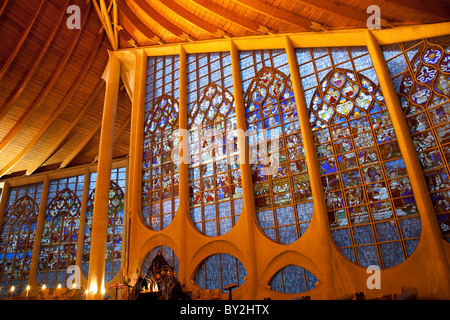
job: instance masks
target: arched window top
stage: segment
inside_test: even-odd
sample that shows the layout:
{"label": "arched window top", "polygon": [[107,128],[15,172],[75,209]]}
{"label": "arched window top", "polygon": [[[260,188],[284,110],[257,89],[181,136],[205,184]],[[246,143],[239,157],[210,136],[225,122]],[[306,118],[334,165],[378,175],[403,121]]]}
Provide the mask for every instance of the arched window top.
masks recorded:
{"label": "arched window top", "polygon": [[39,206],[34,199],[27,195],[25,195],[15,201],[13,205],[8,208],[6,215],[8,224],[13,225],[34,224],[37,220],[38,213],[39,209]]}
{"label": "arched window top", "polygon": [[292,91],[292,84],[288,76],[282,72],[274,68],[267,67],[263,67],[257,74],[252,81],[246,93],[245,102],[246,105],[254,105],[255,109],[259,106],[264,106],[268,100],[279,100],[289,98]]}
{"label": "arched window top", "polygon": [[223,120],[234,115],[234,98],[231,92],[214,83],[209,83],[200,95],[198,101],[190,111],[189,120],[189,126],[194,125],[199,126],[204,125],[208,125],[208,123],[212,123]]}
{"label": "arched window top", "polygon": [[53,200],[49,203],[48,208],[48,213],[52,218],[56,218],[57,216],[65,218],[75,218],[79,212],[81,207],[81,202],[80,200],[74,191],[68,188],[66,188],[57,193],[57,194]]}
{"label": "arched window top", "polygon": [[[110,181],[109,202],[109,208],[113,210],[117,210],[122,208],[123,206],[124,193],[122,189],[115,181]],[[95,193],[96,188],[90,193],[87,204],[88,212],[92,212],[94,207]]]}
{"label": "arched window top", "polygon": [[278,271],[272,278],[269,283],[271,290],[272,290],[288,294],[295,294],[305,292],[314,289],[315,285],[318,280],[316,276],[308,270],[296,265],[288,265]]}
{"label": "arched window top", "polygon": [[179,105],[178,101],[171,96],[166,94],[163,94],[156,99],[154,103],[151,111],[147,113],[147,117],[145,123],[145,130],[147,134],[152,134],[170,127],[176,126],[177,124],[179,109]]}
{"label": "arched window top", "polygon": [[332,123],[339,123],[351,119],[356,118],[384,109],[384,99],[377,87],[371,80],[364,76],[345,69],[337,68],[333,68],[325,77],[322,81],[320,86],[316,89],[309,107],[310,113],[310,122],[314,129],[318,129],[323,128]]}

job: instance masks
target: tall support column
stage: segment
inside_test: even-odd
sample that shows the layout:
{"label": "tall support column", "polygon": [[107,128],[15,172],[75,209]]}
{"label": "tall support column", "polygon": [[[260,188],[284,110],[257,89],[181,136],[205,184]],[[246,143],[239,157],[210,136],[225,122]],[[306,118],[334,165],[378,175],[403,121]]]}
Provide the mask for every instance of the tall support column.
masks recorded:
{"label": "tall support column", "polygon": [[115,124],[117,107],[120,76],[120,63],[114,52],[109,52],[109,60],[105,79],[106,87],[100,140],[96,188],[94,203],[90,257],[89,266],[88,289],[91,293],[88,298],[101,299],[104,288],[105,262],[107,231],[109,203],[110,178]]}
{"label": "tall support column", "polygon": [[178,278],[181,283],[186,284],[188,280],[187,269],[187,260],[185,247],[186,243],[185,235],[189,217],[189,162],[189,158],[188,151],[189,141],[183,139],[188,139],[188,127],[187,92],[187,58],[185,49],[180,45],[179,60],[180,67],[179,72],[179,113],[178,117],[179,121],[178,125],[179,131],[179,202],[177,215],[179,215],[180,221],[180,249],[177,255],[180,262],[179,269],[179,274]]}
{"label": "tall support column", "polygon": [[286,50],[294,93],[299,120],[306,160],[314,204],[313,215],[313,219],[317,219],[320,233],[320,238],[323,239],[321,259],[324,259],[321,265],[322,269],[323,282],[327,287],[325,299],[333,298],[334,292],[334,287],[331,249],[329,226],[326,203],[321,180],[320,169],[318,164],[315,145],[312,132],[309,121],[309,116],[303,90],[295,52],[291,41],[288,36],[285,36],[285,42]]}
{"label": "tall support column", "polygon": [[47,201],[49,186],[49,178],[47,174],[44,177],[43,185],[39,207],[38,219],[36,225],[34,244],[30,266],[28,281],[28,284],[34,291],[38,285],[37,279],[38,263],[40,250],[40,246],[44,227],[46,210],[47,206]]}
{"label": "tall support column", "polygon": [[249,154],[249,150],[248,141],[245,133],[247,129],[245,115],[245,111],[240,69],[239,55],[235,43],[231,40],[230,56],[231,54],[233,84],[235,108],[238,136],[238,142],[241,179],[243,196],[243,216],[246,220],[248,245],[247,249],[248,263],[247,267],[248,273],[248,284],[251,289],[249,293],[249,299],[256,299],[258,282],[257,253],[257,249],[255,243],[255,238],[254,229],[256,225],[254,196]]}
{"label": "tall support column", "polygon": [[416,204],[421,218],[422,230],[421,241],[423,241],[428,249],[429,254],[438,276],[442,281],[443,287],[440,293],[450,296],[450,290],[447,284],[450,283],[450,267],[447,261],[442,242],[444,241],[439,228],[434,208],[418,157],[411,136],[406,120],[395,89],[393,84],[383,55],[380,47],[375,37],[369,29],[366,34],[367,47],[375,69],[391,120],[410,181]]}
{"label": "tall support column", "polygon": [[3,187],[0,199],[0,231],[1,229],[5,215],[6,204],[9,192],[9,183],[6,181],[5,180]]}
{"label": "tall support column", "polygon": [[90,175],[88,167],[86,167],[84,173],[84,181],[82,194],[82,198],[80,214],[79,231],[78,230],[77,247],[78,249],[76,255],[76,266],[82,268],[83,260],[84,243],[85,235],[86,218],[87,210],[87,205],[89,194],[89,185]]}

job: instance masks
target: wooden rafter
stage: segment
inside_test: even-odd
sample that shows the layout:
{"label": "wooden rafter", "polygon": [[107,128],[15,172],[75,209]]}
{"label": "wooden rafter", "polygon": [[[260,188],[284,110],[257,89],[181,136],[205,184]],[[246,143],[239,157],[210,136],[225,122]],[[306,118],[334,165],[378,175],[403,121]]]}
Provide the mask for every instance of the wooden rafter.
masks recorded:
{"label": "wooden rafter", "polygon": [[75,47],[81,34],[85,24],[91,11],[89,10],[85,16],[83,21],[82,26],[77,32],[73,39],[64,56],[61,60],[57,66],[50,79],[46,84],[44,88],[40,92],[37,98],[33,102],[30,107],[26,110],[20,119],[8,133],[0,142],[0,153],[8,145],[15,136],[25,125],[30,118],[39,107],[49,91],[50,91],[56,81],[63,70]]}
{"label": "wooden rafter", "polygon": [[36,171],[39,167],[47,161],[58,149],[76,125],[77,125],[81,118],[85,113],[88,108],[90,108],[98,96],[105,83],[102,79],[100,79],[94,90],[90,95],[87,101],[82,108],[71,122],[69,126],[65,128],[65,131],[59,136],[57,141],[53,145],[48,147],[44,155],[32,164],[27,170],[26,174],[29,175]]}
{"label": "wooden rafter", "polygon": [[0,16],[2,15],[9,1],[10,0],[4,0],[3,4],[0,6]]}
{"label": "wooden rafter", "polygon": [[[34,62],[31,68],[29,68],[25,77],[21,80],[19,85],[8,97],[3,104],[0,109],[0,122],[9,111],[21,94],[32,77],[35,72],[53,40],[54,37],[63,19],[66,15],[65,9],[64,9],[61,14],[59,19],[55,25],[47,38],[46,42],[40,51],[38,56]],[[71,0],[67,0],[65,8],[66,8]]]}
{"label": "wooden rafter", "polygon": [[37,9],[34,13],[23,33],[19,41],[12,52],[10,53],[8,58],[7,60],[1,68],[0,71],[0,80],[1,80],[14,59],[19,51],[21,47],[28,35],[36,20],[43,7],[44,1],[41,1]]}
{"label": "wooden rafter", "polygon": [[124,0],[116,0],[119,9],[136,28],[150,40],[156,43],[160,44],[164,44],[164,41],[161,39],[150,29],[135,15]]}
{"label": "wooden rafter", "polygon": [[103,33],[97,37],[95,44],[92,47],[87,59],[81,68],[80,71],[71,87],[67,92],[63,99],[58,106],[53,112],[49,119],[43,124],[39,131],[27,145],[6,165],[0,169],[0,177],[2,176],[14,167],[36,144],[63,111],[72,97],[75,93],[83,79],[84,79],[87,72],[90,68],[94,59],[97,55],[101,47],[100,45],[103,39]]}
{"label": "wooden rafter", "polygon": [[[116,31],[114,31],[109,14],[111,9],[114,4],[115,7],[115,1],[113,0],[108,8],[104,0],[92,0],[93,5],[96,12],[101,22],[103,28],[109,40],[113,50],[118,50],[118,43],[116,35]],[[117,17],[113,17],[114,20],[117,20]],[[116,11],[113,12],[116,13]]]}
{"label": "wooden rafter", "polygon": [[243,5],[252,10],[254,10],[269,17],[297,26],[309,31],[318,31],[323,30],[322,25],[313,21],[304,18],[286,11],[265,3],[259,0],[232,0]]}
{"label": "wooden rafter", "polygon": [[429,15],[441,18],[447,21],[450,19],[450,4],[448,1],[436,0],[410,0],[406,1],[402,0],[383,0],[383,1],[400,6],[403,8],[415,11],[420,13]]}
{"label": "wooden rafter", "polygon": [[176,37],[183,40],[190,40],[188,41],[197,40],[193,38],[193,37],[182,30],[168,20],[158,12],[149,4],[144,0],[135,0],[134,2],[153,20]]}
{"label": "wooden rafter", "polygon": [[208,33],[213,36],[218,37],[229,37],[226,32],[220,29],[216,26],[212,24],[206,22],[190,12],[179,5],[173,0],[159,0],[163,5],[179,17],[194,26]]}
{"label": "wooden rafter", "polygon": [[272,33],[272,31],[265,27],[260,25],[253,21],[245,18],[227,10],[224,8],[214,3],[209,0],[191,0],[203,8],[216,15],[221,17],[226,20],[243,28],[254,33],[261,34]]}

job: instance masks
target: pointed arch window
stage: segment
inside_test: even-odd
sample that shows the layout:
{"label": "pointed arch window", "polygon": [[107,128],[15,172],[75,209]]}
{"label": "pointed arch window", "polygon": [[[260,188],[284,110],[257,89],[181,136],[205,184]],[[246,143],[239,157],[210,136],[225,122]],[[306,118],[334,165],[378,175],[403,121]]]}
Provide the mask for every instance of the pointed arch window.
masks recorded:
{"label": "pointed arch window", "polygon": [[[244,76],[243,83],[248,82],[245,92],[245,103],[252,175],[254,190],[256,215],[260,226],[269,238],[279,243],[288,244],[297,240],[306,232],[312,217],[313,207],[312,196],[303,145],[295,99],[288,71],[286,55],[284,51],[276,51],[269,50],[261,52],[241,53],[241,66]],[[263,64],[258,63],[259,59],[266,60]]]}
{"label": "pointed arch window", "polygon": [[42,189],[42,183],[9,188],[9,191],[5,213],[0,232],[0,297],[5,297],[12,293],[8,291],[13,285],[15,289],[12,295],[17,296],[23,293],[27,284],[35,238],[39,207]]}
{"label": "pointed arch window", "polygon": [[50,181],[47,208],[40,248],[37,277],[37,281],[42,285],[43,284],[50,288],[65,284],[67,276],[66,270],[70,266],[76,263],[77,244],[79,229],[80,216],[82,192],[84,181],[84,175]]}
{"label": "pointed arch window", "polygon": [[[119,270],[121,265],[122,249],[123,224],[124,214],[124,197],[126,168],[112,169],[111,176],[109,198],[108,222],[106,248],[105,267],[105,283],[112,280]],[[83,251],[83,263],[82,267],[85,276],[88,278],[91,243],[92,228],[95,194],[96,177],[98,173],[94,172],[90,174],[90,188],[87,203],[84,238]]]}
{"label": "pointed arch window", "polygon": [[179,56],[167,56],[165,57],[148,57],[145,122],[144,126],[142,208],[143,219],[150,229],[158,231],[162,230],[169,225],[175,216],[178,206],[179,191],[178,184],[178,154],[171,150],[176,150],[178,143],[178,121],[179,105],[178,100],[179,92]]}
{"label": "pointed arch window", "polygon": [[402,43],[383,48],[389,69],[398,92],[401,105],[403,109],[413,142],[419,158],[435,209],[439,225],[444,239],[450,242],[450,110],[450,40],[448,36],[407,43]]}
{"label": "pointed arch window", "polygon": [[231,63],[229,53],[214,53],[205,55],[188,55],[188,115],[189,137],[189,187],[191,219],[198,230],[207,236],[218,236],[227,233],[238,221],[242,208],[242,192],[237,143],[237,128],[232,84],[231,79]]}
{"label": "pointed arch window", "polygon": [[365,47],[342,48],[297,49],[297,56],[306,98],[309,107],[310,121],[316,145],[317,155],[328,212],[329,224],[335,244],[348,259],[362,266],[377,265],[383,268],[389,268],[399,264],[412,254],[416,247],[420,236],[421,225],[408,177],[395,135],[369,54]]}

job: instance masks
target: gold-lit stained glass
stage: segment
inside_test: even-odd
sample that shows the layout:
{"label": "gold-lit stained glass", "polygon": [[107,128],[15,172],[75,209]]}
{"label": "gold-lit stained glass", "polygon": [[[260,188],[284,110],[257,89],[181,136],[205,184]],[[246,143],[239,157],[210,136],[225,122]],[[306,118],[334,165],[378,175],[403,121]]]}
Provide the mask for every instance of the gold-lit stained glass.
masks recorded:
{"label": "gold-lit stained glass", "polygon": [[[307,88],[306,95],[309,105],[309,116],[317,151],[319,165],[328,213],[329,223],[334,241],[344,255],[361,266],[378,265],[383,268],[389,268],[402,262],[415,250],[420,234],[420,221],[411,188],[395,133],[367,51],[363,48],[334,48],[324,49],[298,50],[298,56],[308,57],[312,63],[308,65],[308,60],[299,60],[300,72]],[[315,75],[315,85],[308,87],[311,80],[309,74]]]}
{"label": "gold-lit stained glass", "polygon": [[147,82],[146,111],[144,133],[143,175],[142,198],[142,213],[144,221],[150,229],[158,231],[162,230],[170,224],[175,215],[178,208],[178,153],[173,151],[177,150],[178,142],[178,119],[179,107],[178,98],[179,74],[179,56],[169,56],[165,57],[148,57]]}
{"label": "gold-lit stained glass", "polygon": [[188,55],[188,104],[189,148],[189,192],[191,219],[198,230],[207,236],[218,236],[226,233],[237,223],[242,207],[242,188],[239,167],[239,159],[237,137],[237,127],[232,84],[231,79],[231,63],[229,53],[214,53],[203,55]]}
{"label": "gold-lit stained glass", "polygon": [[450,144],[450,40],[447,36],[434,39],[428,39],[406,43],[402,43],[383,47],[383,51],[387,61],[388,67],[399,95],[400,102],[403,109],[413,142],[417,152],[437,215],[437,219],[444,239],[450,242],[450,181],[449,176]]}
{"label": "gold-lit stained glass", "polygon": [[240,58],[245,94],[244,98],[249,144],[249,149],[257,219],[261,228],[269,238],[279,243],[288,244],[297,240],[307,229],[311,220],[313,208],[312,197],[310,185],[299,122],[296,103],[290,79],[285,50],[265,50],[263,51],[242,52]]}

